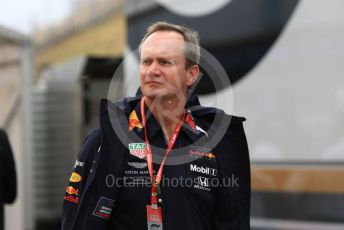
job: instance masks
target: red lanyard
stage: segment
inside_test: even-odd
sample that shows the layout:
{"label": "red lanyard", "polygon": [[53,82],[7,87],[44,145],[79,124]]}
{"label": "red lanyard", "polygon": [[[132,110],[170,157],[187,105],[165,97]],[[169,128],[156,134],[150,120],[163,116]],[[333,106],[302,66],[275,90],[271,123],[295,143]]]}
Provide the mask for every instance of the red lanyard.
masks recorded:
{"label": "red lanyard", "polygon": [[180,123],[174,131],[171,137],[170,137],[166,152],[157,174],[155,178],[154,179],[153,170],[153,159],[150,142],[149,141],[147,135],[146,121],[145,117],[144,104],[145,99],[143,96],[140,102],[141,110],[141,114],[143,125],[145,138],[146,150],[146,155],[148,168],[152,185],[152,192],[151,201],[152,205],[157,205],[157,197],[156,197],[158,188],[161,181],[164,166],[165,162],[173,147],[179,134],[179,133],[184,121],[184,114]]}

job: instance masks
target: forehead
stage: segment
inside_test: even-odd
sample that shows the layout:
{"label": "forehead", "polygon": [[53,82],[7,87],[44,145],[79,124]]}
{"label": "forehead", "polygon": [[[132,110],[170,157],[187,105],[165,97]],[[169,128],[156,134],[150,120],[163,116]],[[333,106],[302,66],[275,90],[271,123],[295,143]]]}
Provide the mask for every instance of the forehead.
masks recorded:
{"label": "forehead", "polygon": [[184,39],[182,35],[174,31],[158,31],[153,33],[149,36],[147,38],[143,43],[141,49],[141,56],[158,54],[161,55],[183,55],[184,53],[184,47],[185,43]]}

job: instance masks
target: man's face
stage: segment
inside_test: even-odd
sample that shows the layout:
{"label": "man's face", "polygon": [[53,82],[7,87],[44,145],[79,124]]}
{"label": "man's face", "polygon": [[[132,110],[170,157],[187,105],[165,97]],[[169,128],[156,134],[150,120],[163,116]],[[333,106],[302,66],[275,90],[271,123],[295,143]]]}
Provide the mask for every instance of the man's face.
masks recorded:
{"label": "man's face", "polygon": [[143,95],[150,99],[153,99],[157,97],[162,98],[173,98],[177,96],[185,96],[187,88],[197,79],[198,73],[198,66],[194,66],[188,69],[185,69],[186,59],[184,53],[184,48],[185,42],[182,35],[173,31],[157,31],[150,35],[143,43],[141,49],[140,72],[140,84]]}

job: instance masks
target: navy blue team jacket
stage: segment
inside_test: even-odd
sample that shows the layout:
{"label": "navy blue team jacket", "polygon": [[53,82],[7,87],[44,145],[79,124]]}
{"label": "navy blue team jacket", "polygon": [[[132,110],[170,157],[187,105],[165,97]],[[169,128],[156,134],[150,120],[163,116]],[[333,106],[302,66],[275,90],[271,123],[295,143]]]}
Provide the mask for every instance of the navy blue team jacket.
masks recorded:
{"label": "navy blue team jacket", "polygon": [[[183,212],[183,208],[173,211],[173,205],[166,204],[166,215],[167,224],[164,220],[164,230],[177,228],[181,229],[238,230],[250,229],[250,168],[248,148],[242,122],[245,118],[228,115],[218,109],[200,106],[197,96],[193,94],[186,106],[186,110],[190,116],[188,122],[184,123],[179,138],[190,137],[181,147],[188,157],[196,157],[193,161],[182,162],[189,175],[194,176],[193,181],[185,191],[191,190],[190,204],[196,205],[196,210],[189,206],[189,198],[173,197],[173,191],[167,201],[173,204],[173,198],[177,204],[183,198],[185,209],[191,212]],[[111,224],[121,210],[130,215],[130,210],[125,210],[121,204],[126,195],[123,195],[123,184],[117,184],[129,173],[140,173],[141,168],[146,167],[141,145],[136,143],[142,143],[142,127],[140,120],[139,103],[141,96],[130,98],[125,98],[115,103],[102,99],[100,109],[100,127],[87,136],[77,157],[71,177],[64,196],[62,223],[62,230],[110,230],[115,229],[122,230],[130,228],[122,227],[115,227]],[[203,197],[209,190],[217,192],[212,193],[217,205],[209,213],[203,210],[201,205]],[[209,186],[209,181],[212,177],[216,177],[220,183],[214,188]],[[228,178],[235,179],[235,183],[224,185],[223,181]],[[146,213],[142,210],[142,216],[135,215],[131,218],[143,220]],[[182,227],[174,223],[180,221],[180,213],[183,213]],[[196,223],[198,216],[207,215],[208,222],[203,218],[199,218],[200,223]],[[178,149],[173,151],[169,157],[178,155]],[[169,168],[180,170],[177,165]],[[176,157],[171,160],[181,160]],[[136,171],[127,169],[133,167]],[[119,212],[117,206],[122,206]],[[140,228],[146,229],[147,225]],[[168,187],[165,192],[169,192]]]}

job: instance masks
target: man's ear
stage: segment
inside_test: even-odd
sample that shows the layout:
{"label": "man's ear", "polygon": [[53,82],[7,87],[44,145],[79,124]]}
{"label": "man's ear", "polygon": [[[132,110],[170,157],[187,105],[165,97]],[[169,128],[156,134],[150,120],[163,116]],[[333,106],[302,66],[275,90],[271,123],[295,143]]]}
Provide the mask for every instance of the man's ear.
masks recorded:
{"label": "man's ear", "polygon": [[188,72],[187,82],[187,86],[189,87],[194,83],[196,82],[199,76],[199,67],[198,65],[194,65],[192,66],[187,70]]}

